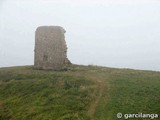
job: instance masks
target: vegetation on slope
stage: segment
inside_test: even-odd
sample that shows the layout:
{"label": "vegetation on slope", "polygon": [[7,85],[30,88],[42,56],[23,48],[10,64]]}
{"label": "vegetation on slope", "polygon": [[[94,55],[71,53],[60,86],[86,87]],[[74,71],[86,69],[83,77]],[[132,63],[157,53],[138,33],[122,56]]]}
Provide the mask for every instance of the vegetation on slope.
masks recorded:
{"label": "vegetation on slope", "polygon": [[137,113],[139,112],[152,114],[150,113],[160,113],[160,72],[145,71],[141,71],[124,69],[115,69],[102,67],[92,66],[87,66],[69,65],[67,71],[52,71],[34,70],[32,66],[24,67],[0,68],[0,120],[116,120],[119,112],[124,114],[131,113]]}

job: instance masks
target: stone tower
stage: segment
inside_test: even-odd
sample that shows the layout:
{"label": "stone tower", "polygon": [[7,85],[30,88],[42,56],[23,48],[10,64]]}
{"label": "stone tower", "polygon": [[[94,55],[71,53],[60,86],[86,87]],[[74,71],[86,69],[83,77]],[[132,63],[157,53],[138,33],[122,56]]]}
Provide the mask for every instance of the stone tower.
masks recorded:
{"label": "stone tower", "polygon": [[40,26],[42,27],[38,27],[35,33],[35,50],[34,63],[34,67],[38,69],[47,69],[58,70],[62,69],[64,65],[68,62],[67,55],[67,48],[65,40],[65,36],[64,35],[65,31],[62,27],[58,26]]}

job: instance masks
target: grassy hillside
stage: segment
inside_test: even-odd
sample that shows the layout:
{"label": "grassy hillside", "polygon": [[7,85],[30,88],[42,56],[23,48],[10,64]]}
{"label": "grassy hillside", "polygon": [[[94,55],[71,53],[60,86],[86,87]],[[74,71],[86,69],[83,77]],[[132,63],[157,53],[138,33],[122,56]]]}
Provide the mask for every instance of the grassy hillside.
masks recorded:
{"label": "grassy hillside", "polygon": [[135,113],[146,113],[150,114],[152,113],[156,114],[160,113],[160,72],[144,71],[133,70],[125,69],[117,69],[101,67],[93,66],[87,66],[69,65],[67,71],[50,71],[36,70],[31,66],[4,68],[0,68],[0,120],[117,120],[117,113],[127,114],[128,113],[132,114]]}

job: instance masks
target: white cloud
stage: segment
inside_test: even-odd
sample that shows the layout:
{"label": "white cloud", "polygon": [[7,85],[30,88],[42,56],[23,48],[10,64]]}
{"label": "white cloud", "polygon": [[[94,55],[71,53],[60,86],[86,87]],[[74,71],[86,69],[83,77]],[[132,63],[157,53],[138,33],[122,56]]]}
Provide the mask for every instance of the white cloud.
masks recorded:
{"label": "white cloud", "polygon": [[160,3],[158,0],[33,0],[38,2],[40,2],[38,1],[45,2],[58,3],[62,4],[77,5],[104,5],[119,4],[151,4]]}
{"label": "white cloud", "polygon": [[[84,6],[88,5],[86,6],[99,5],[104,5],[102,6],[108,5],[112,5],[127,4],[160,4],[160,1],[158,0],[17,0],[11,1],[13,0],[6,0],[6,2],[32,2],[30,3],[34,2],[37,2],[37,4],[40,3],[44,3],[42,2],[46,3],[61,4],[73,5],[80,6]],[[4,2],[3,0],[1,3]]]}

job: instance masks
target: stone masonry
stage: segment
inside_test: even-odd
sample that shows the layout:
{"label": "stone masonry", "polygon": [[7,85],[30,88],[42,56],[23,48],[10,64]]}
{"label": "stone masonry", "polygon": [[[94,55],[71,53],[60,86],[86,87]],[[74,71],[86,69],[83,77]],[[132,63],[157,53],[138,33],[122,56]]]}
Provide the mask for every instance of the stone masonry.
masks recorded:
{"label": "stone masonry", "polygon": [[67,56],[67,48],[65,40],[65,36],[64,35],[65,31],[62,27],[58,26],[40,26],[42,27],[38,27],[35,33],[35,50],[34,63],[34,67],[38,69],[44,69],[61,70],[68,61]]}

